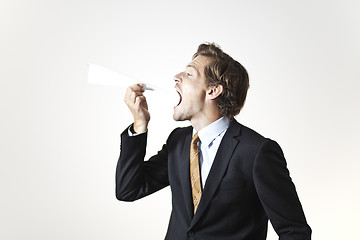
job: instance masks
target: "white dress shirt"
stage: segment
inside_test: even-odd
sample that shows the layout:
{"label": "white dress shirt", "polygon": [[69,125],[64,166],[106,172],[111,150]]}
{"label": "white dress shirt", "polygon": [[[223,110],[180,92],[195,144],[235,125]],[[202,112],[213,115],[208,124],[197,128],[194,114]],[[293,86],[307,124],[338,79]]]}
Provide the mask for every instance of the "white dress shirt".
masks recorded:
{"label": "white dress shirt", "polygon": [[[226,132],[230,124],[230,120],[226,118],[222,117],[199,131],[198,134],[200,140],[199,143],[200,155],[199,160],[201,172],[201,180],[203,188],[204,188],[208,176],[213,163],[217,152],[222,139]],[[193,135],[196,131],[194,130]]]}

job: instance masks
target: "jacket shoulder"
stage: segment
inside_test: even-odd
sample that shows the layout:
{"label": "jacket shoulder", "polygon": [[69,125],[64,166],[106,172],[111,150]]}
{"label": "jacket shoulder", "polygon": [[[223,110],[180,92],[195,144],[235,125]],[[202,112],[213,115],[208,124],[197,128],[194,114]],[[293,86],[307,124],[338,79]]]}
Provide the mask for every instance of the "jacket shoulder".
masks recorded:
{"label": "jacket shoulder", "polygon": [[235,120],[233,120],[230,125],[228,130],[232,133],[239,136],[241,139],[242,140],[250,141],[255,142],[263,142],[266,138],[262,135],[256,131],[240,123]]}
{"label": "jacket shoulder", "polygon": [[187,127],[179,127],[174,129],[169,135],[168,140],[167,138],[167,143],[172,143],[174,141],[178,141],[180,139],[184,138],[190,134],[192,133],[193,129],[192,125]]}
{"label": "jacket shoulder", "polygon": [[248,151],[257,152],[261,147],[261,146],[267,142],[275,142],[271,139],[266,137],[254,130],[250,128],[235,121],[233,122],[236,122],[231,124],[236,126],[230,126],[232,127],[228,129],[231,131],[237,131],[234,129],[239,129],[238,131],[239,133],[237,137],[236,135],[236,139],[238,139],[240,143],[240,146],[245,147]]}

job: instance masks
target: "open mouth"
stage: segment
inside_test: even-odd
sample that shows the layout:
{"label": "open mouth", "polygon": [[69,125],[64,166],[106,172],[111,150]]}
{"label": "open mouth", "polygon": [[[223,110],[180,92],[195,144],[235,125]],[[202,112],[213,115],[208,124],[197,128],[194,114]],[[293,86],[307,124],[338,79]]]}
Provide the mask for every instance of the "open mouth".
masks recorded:
{"label": "open mouth", "polygon": [[182,101],[182,97],[181,93],[177,90],[176,91],[179,96],[179,100],[175,107],[179,106],[180,105]]}

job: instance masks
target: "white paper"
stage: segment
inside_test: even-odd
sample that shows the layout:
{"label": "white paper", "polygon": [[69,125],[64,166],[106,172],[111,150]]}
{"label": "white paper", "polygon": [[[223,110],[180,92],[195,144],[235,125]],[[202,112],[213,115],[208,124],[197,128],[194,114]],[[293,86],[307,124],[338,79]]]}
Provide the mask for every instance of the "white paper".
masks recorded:
{"label": "white paper", "polygon": [[[142,82],[135,79],[124,74],[117,72],[96,64],[92,64],[88,63],[88,83],[109,86],[113,86],[122,88],[124,90],[133,84],[142,83],[145,90],[150,91],[155,91],[160,94],[155,94],[162,100],[162,104],[167,105],[175,106],[179,103],[180,99],[179,95],[174,88],[169,89],[156,86],[152,84]],[[167,99],[165,101],[162,99]]]}
{"label": "white paper", "polygon": [[112,70],[96,64],[93,64],[89,63],[88,66],[88,83],[95,84],[110,86],[114,86],[126,88],[131,85],[138,83],[142,83],[144,85],[144,89],[146,90],[157,91],[170,91],[159,87],[152,84],[142,82],[135,79],[126,75]]}

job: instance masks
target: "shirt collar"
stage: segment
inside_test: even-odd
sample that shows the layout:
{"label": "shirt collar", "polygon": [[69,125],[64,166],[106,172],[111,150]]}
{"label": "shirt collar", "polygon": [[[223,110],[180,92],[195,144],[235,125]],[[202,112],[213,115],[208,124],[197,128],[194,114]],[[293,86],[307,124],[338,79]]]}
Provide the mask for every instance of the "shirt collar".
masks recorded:
{"label": "shirt collar", "polygon": [[202,144],[206,145],[204,146],[209,146],[217,136],[218,136],[228,128],[230,124],[230,120],[226,118],[222,117],[221,118],[217,120],[209,125],[201,129],[198,133],[199,138]]}

